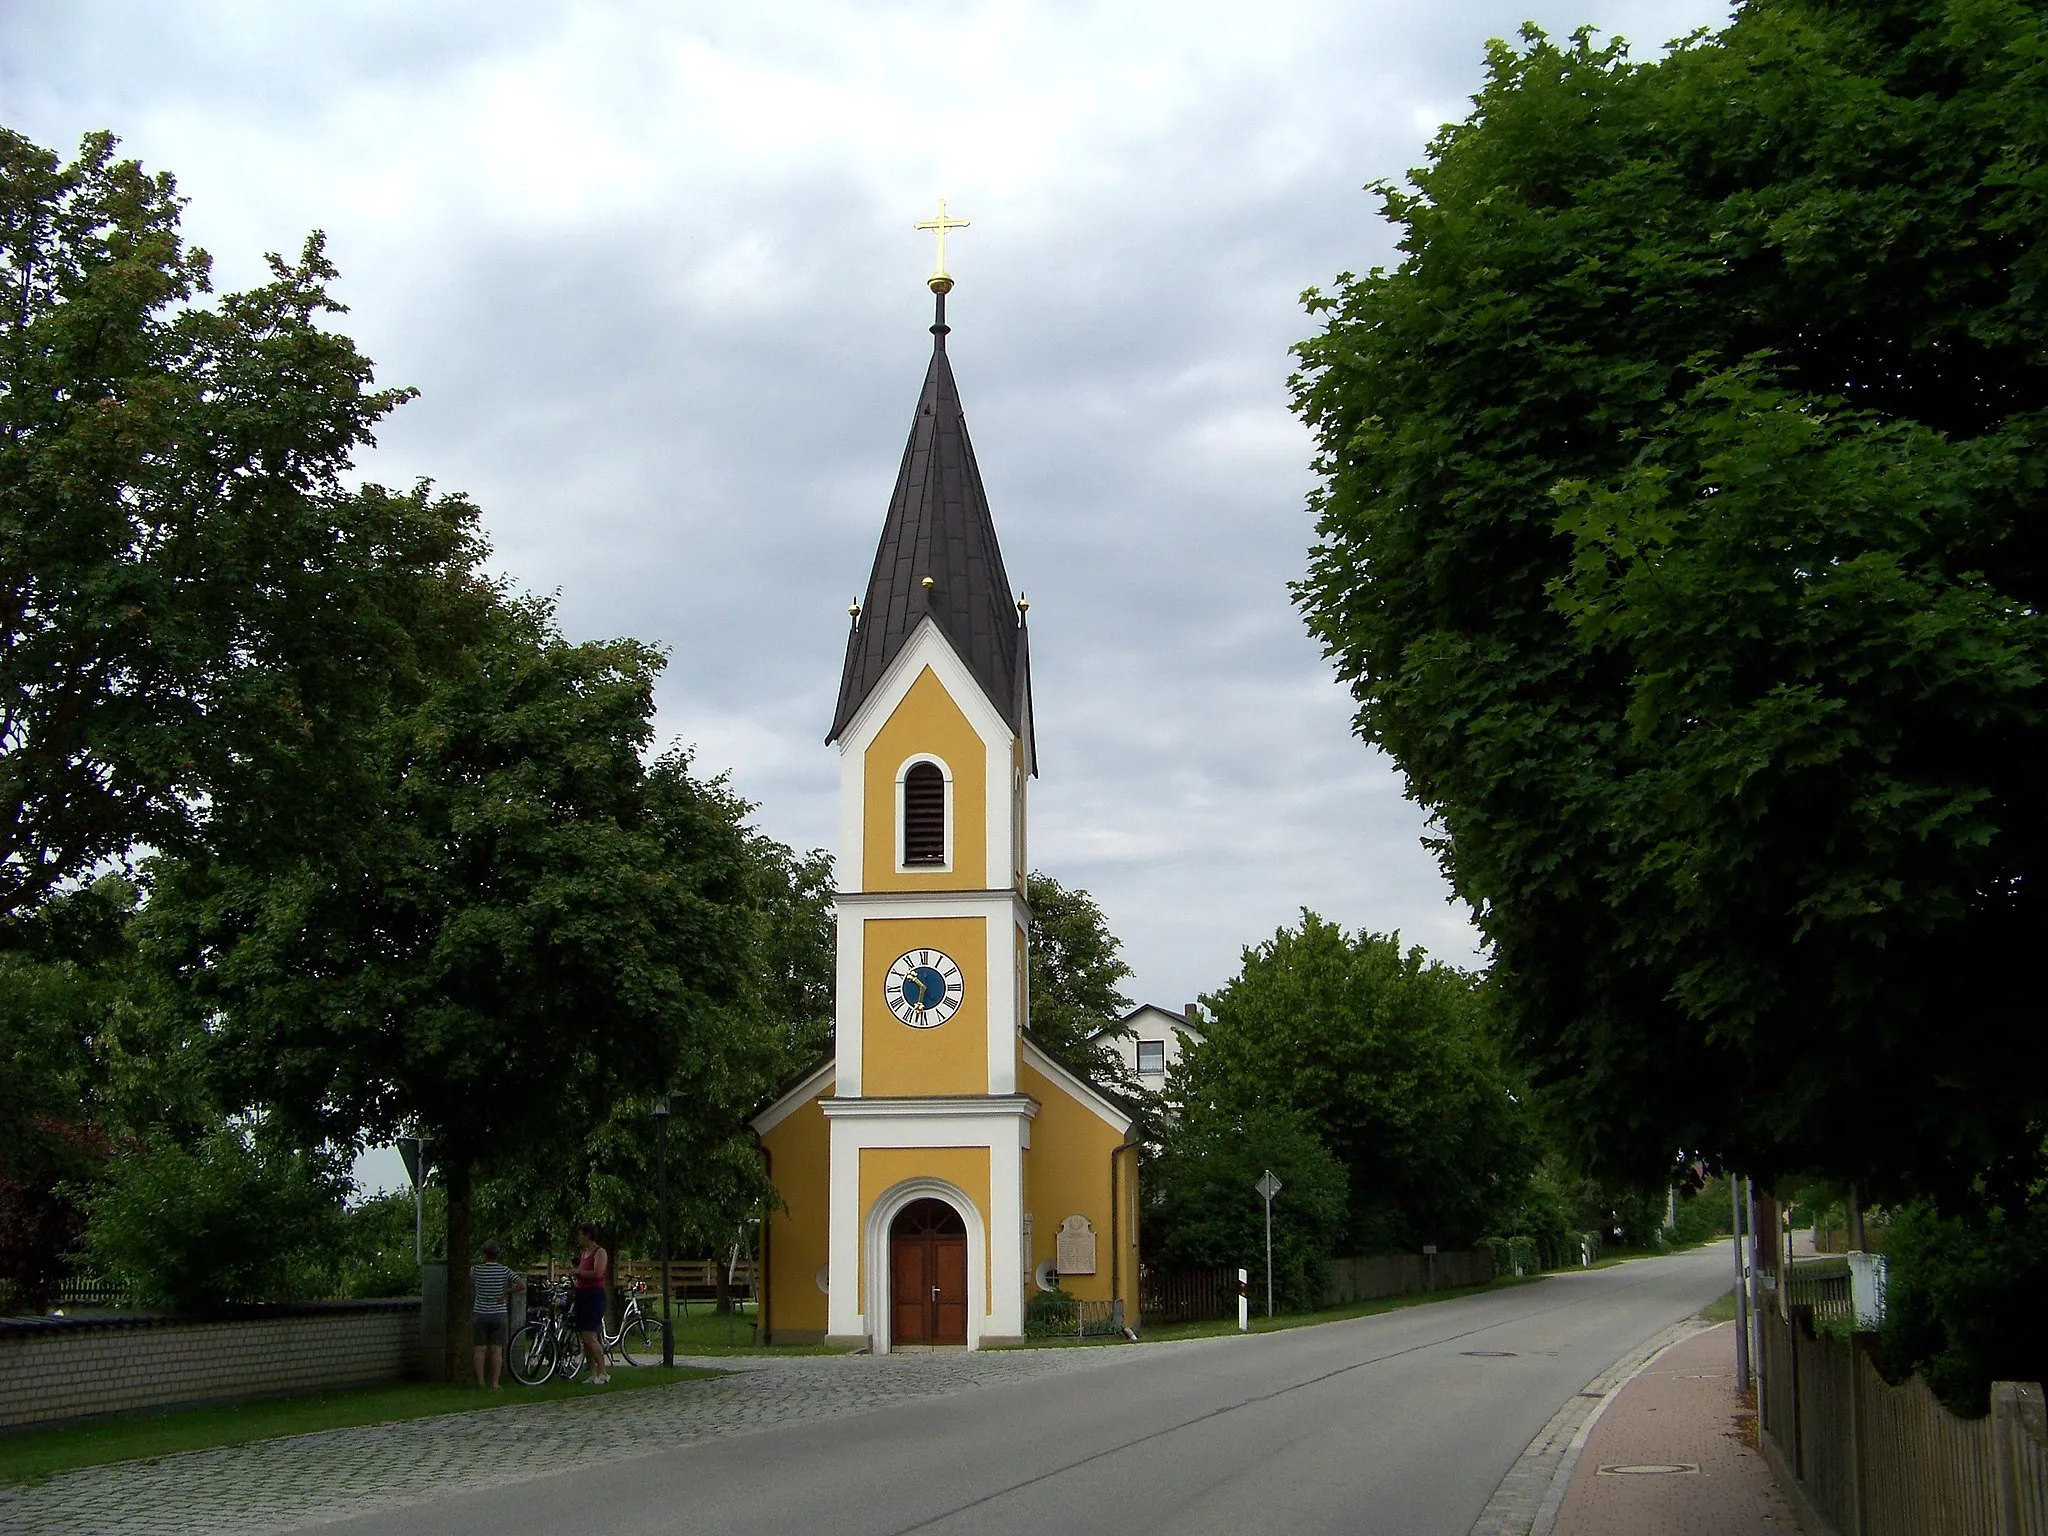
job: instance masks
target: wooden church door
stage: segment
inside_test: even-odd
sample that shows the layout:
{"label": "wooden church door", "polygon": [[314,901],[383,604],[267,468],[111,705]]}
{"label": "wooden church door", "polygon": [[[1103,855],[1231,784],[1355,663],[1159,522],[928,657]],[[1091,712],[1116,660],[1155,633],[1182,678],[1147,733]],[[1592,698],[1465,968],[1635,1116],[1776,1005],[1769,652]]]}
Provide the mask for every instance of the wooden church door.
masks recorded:
{"label": "wooden church door", "polygon": [[897,1344],[966,1344],[968,1299],[966,1229],[960,1214],[942,1200],[922,1199],[910,1204],[895,1218],[891,1228],[891,1342]]}

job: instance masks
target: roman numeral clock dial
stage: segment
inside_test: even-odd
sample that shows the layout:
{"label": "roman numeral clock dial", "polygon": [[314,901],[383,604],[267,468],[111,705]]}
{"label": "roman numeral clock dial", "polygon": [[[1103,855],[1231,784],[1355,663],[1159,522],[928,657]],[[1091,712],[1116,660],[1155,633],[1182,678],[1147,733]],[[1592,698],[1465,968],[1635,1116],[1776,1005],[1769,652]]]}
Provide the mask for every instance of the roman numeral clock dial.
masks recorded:
{"label": "roman numeral clock dial", "polygon": [[964,980],[958,964],[940,950],[926,948],[908,951],[890,966],[884,986],[889,1010],[903,1023],[914,1028],[931,1028],[945,1024],[958,1010],[964,998]]}

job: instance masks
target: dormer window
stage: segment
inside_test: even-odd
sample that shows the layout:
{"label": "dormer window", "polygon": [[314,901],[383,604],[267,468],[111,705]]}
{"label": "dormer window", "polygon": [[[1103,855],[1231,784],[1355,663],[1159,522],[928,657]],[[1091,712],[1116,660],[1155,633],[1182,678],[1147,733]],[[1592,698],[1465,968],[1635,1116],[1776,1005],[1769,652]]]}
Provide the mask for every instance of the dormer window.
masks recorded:
{"label": "dormer window", "polygon": [[904,777],[902,787],[902,862],[905,867],[943,867],[946,861],[946,798],[944,777],[939,767],[929,762],[919,762],[910,767]]}
{"label": "dormer window", "polygon": [[1137,1071],[1140,1076],[1163,1076],[1165,1069],[1165,1044],[1163,1040],[1140,1040],[1136,1043]]}

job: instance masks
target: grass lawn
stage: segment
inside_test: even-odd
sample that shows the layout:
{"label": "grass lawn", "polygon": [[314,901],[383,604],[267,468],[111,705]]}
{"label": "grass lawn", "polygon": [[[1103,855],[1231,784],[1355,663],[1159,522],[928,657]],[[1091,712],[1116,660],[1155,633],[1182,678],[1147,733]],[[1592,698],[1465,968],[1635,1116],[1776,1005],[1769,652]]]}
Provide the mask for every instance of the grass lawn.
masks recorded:
{"label": "grass lawn", "polygon": [[[1378,1299],[1310,1313],[1283,1313],[1269,1319],[1254,1312],[1249,1332],[1264,1333],[1355,1319],[1431,1303],[1536,1283],[1542,1276],[1503,1277],[1486,1284]],[[1140,1344],[1231,1335],[1239,1332],[1234,1317],[1192,1323],[1149,1326],[1142,1331]],[[1118,1335],[1083,1339],[1064,1337],[1031,1339],[1005,1348],[1070,1348],[1121,1345],[1132,1342]]]}
{"label": "grass lawn", "polygon": [[1732,1288],[1700,1311],[1697,1316],[1706,1322],[1719,1323],[1733,1321],[1736,1317],[1736,1293]]}
{"label": "grass lawn", "polygon": [[233,1405],[148,1413],[65,1426],[0,1433],[0,1485],[33,1483],[67,1470],[340,1428],[665,1387],[719,1373],[682,1367],[666,1373],[658,1366],[637,1369],[617,1364],[607,1389],[552,1382],[534,1389],[508,1382],[500,1393],[478,1392],[474,1387],[411,1383],[353,1391],[273,1399]]}
{"label": "grass lawn", "polygon": [[[674,1349],[679,1354],[692,1356],[834,1354],[848,1352],[840,1347],[819,1345],[783,1345],[763,1347],[755,1343],[753,1308],[750,1304],[724,1316],[714,1313],[708,1303],[697,1303],[686,1316],[679,1304],[672,1309]],[[656,1297],[646,1309],[659,1321],[659,1301]]]}

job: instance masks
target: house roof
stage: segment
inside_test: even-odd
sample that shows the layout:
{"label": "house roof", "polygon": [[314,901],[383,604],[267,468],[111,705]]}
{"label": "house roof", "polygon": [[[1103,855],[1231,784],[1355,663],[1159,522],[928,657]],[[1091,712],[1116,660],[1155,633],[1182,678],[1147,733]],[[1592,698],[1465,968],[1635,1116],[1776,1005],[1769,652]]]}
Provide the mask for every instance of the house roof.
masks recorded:
{"label": "house roof", "polygon": [[1031,717],[1028,648],[1024,615],[1012,595],[947,353],[943,294],[939,294],[932,355],[882,532],[864,601],[850,629],[839,695],[827,742],[838,740],[925,616],[930,616],[1011,729],[1024,739],[1028,771],[1037,772]]}
{"label": "house roof", "polygon": [[806,1102],[822,1093],[836,1079],[836,1058],[834,1053],[828,1052],[809,1067],[789,1080],[760,1108],[750,1117],[748,1123],[757,1134],[764,1135]]}
{"label": "house roof", "polygon": [[1088,1038],[1097,1039],[1109,1035],[1130,1035],[1145,1021],[1144,1015],[1157,1015],[1164,1025],[1199,1042],[1207,1038],[1201,1022],[1189,1019],[1183,1011],[1170,1009],[1152,1004],[1141,1004],[1125,1015],[1113,1026],[1106,1026],[1093,1032]]}

